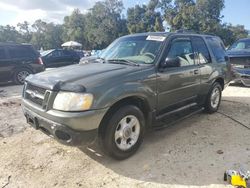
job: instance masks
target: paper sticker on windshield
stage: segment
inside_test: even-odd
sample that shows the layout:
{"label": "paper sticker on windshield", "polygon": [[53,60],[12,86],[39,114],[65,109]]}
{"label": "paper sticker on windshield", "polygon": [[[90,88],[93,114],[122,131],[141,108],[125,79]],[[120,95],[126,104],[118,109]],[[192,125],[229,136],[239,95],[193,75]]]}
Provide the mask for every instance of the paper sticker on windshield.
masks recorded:
{"label": "paper sticker on windshield", "polygon": [[167,38],[163,36],[154,36],[150,35],[145,39],[148,40],[157,41],[161,41],[161,42],[165,40]]}

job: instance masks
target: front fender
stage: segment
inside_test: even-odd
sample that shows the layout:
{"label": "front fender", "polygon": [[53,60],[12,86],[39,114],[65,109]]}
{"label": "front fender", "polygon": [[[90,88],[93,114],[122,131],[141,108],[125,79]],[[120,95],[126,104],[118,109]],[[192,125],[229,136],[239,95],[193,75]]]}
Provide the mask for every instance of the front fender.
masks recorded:
{"label": "front fender", "polygon": [[132,82],[128,83],[125,83],[116,87],[111,88],[103,93],[97,101],[95,105],[97,109],[98,108],[103,108],[110,107],[119,101],[126,98],[131,97],[137,97],[142,99],[146,101],[151,109],[154,109],[156,105],[156,99],[157,99],[155,90],[152,88],[140,82],[134,83],[130,83]]}

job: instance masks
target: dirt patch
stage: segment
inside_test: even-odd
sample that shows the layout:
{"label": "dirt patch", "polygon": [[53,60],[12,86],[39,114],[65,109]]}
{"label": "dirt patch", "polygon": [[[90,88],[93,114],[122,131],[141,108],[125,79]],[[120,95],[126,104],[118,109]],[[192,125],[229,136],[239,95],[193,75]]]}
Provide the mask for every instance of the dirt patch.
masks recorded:
{"label": "dirt patch", "polygon": [[[250,170],[250,148],[249,143],[250,131],[231,119],[221,114],[217,113],[210,115],[204,113],[200,113],[161,131],[154,131],[147,134],[144,142],[139,150],[135,155],[128,159],[123,161],[116,161],[103,154],[96,143],[87,147],[68,147],[60,144],[51,138],[38,131],[34,130],[27,125],[19,106],[20,100],[16,100],[10,99],[16,104],[10,104],[10,100],[5,100],[0,102],[0,128],[6,127],[8,131],[0,131],[0,134],[4,134],[0,139],[0,187],[8,183],[7,187],[102,187],[185,187],[189,186],[218,187],[226,187],[223,177],[224,171],[228,169],[238,169],[242,164]],[[220,111],[230,116],[247,125],[250,121],[250,89],[246,88],[228,87],[225,91]],[[9,104],[3,106],[3,101]]]}
{"label": "dirt patch", "polygon": [[24,131],[28,126],[25,121],[25,119],[22,112],[21,105],[21,99],[1,99],[0,102],[0,139],[1,137],[3,138],[13,136],[11,135],[16,134]]}

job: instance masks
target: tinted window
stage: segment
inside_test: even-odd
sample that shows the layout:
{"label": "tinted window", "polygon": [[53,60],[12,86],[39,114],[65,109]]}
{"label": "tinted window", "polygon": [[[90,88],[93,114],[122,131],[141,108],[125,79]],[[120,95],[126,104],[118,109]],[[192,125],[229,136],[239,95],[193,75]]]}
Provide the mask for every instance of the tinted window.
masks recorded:
{"label": "tinted window", "polygon": [[226,51],[225,53],[225,48],[221,40],[218,39],[214,37],[207,37],[208,43],[212,50],[215,57],[218,62],[223,62],[225,61]]}
{"label": "tinted window", "polygon": [[35,54],[31,47],[27,46],[16,46],[14,47],[9,47],[9,53],[11,58],[20,58],[35,57]]}
{"label": "tinted window", "polygon": [[229,49],[230,50],[250,50],[250,40],[243,40],[245,41],[241,40],[243,41],[238,41],[232,45]]}
{"label": "tinted window", "polygon": [[195,50],[197,52],[199,59],[200,64],[203,64],[211,62],[210,54],[206,45],[203,39],[199,37],[193,37],[192,39]]}
{"label": "tinted window", "polygon": [[61,57],[62,55],[62,51],[58,50],[55,51],[54,51],[50,54],[49,55],[49,56],[56,57]]}
{"label": "tinted window", "polygon": [[0,48],[0,59],[6,59],[5,49],[1,47]]}
{"label": "tinted window", "polygon": [[172,41],[171,45],[167,58],[172,58],[170,59],[177,58],[178,58],[180,62],[180,66],[187,66],[194,65],[194,56],[191,41],[188,39],[176,39]]}
{"label": "tinted window", "polygon": [[74,53],[70,51],[64,50],[63,53],[64,55],[69,56],[74,55]]}

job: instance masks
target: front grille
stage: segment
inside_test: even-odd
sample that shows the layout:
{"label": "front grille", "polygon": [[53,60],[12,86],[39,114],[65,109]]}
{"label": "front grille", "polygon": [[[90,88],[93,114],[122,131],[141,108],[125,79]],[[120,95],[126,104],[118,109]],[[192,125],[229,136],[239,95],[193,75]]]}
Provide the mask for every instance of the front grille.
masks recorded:
{"label": "front grille", "polygon": [[29,83],[28,82],[25,88],[25,96],[24,94],[25,99],[35,104],[44,109],[47,107],[48,98],[50,93],[50,92],[43,88],[33,85]]}
{"label": "front grille", "polygon": [[46,89],[32,85],[33,84],[27,84],[26,89],[27,90],[36,91],[40,94],[44,95],[46,91]]}

